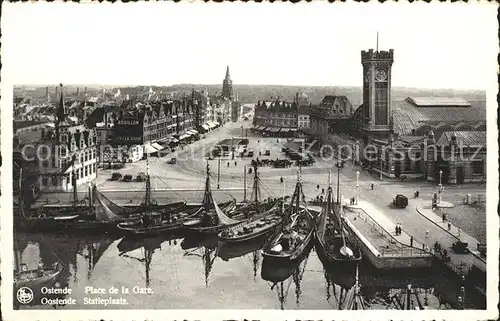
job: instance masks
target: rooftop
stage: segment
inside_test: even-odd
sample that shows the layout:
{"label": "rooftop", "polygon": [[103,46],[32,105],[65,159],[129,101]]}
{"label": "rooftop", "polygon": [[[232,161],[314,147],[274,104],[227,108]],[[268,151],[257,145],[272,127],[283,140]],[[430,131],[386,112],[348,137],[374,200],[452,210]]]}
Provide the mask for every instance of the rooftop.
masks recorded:
{"label": "rooftop", "polygon": [[442,135],[437,143],[438,147],[439,146],[449,145],[452,140],[452,136],[455,135],[456,137],[458,146],[482,147],[486,147],[486,131],[445,131]]}
{"label": "rooftop", "polygon": [[469,107],[472,105],[467,101],[461,98],[449,97],[408,97],[407,100],[410,103],[418,107]]}
{"label": "rooftop", "polygon": [[471,123],[486,122],[486,101],[476,101],[469,103],[470,107],[466,108],[458,106],[444,106],[437,108],[433,106],[419,107],[412,103],[410,99],[393,102],[393,108],[394,128],[395,132],[401,135],[411,135],[413,130],[424,124],[429,124],[429,125],[442,123],[451,124],[456,124],[460,122]]}

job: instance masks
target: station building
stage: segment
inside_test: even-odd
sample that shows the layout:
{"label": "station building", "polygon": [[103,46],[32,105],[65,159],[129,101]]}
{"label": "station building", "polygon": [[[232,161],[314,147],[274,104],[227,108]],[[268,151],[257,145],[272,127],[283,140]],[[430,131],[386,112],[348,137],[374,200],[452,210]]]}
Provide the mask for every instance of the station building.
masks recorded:
{"label": "station building", "polygon": [[[414,177],[422,177],[430,181],[440,180],[444,183],[460,184],[470,182],[483,182],[485,178],[486,134],[486,108],[485,101],[467,101],[463,99],[448,97],[408,97],[401,101],[392,101],[391,96],[391,71],[394,60],[394,50],[384,51],[370,50],[360,52],[364,78],[363,87],[363,102],[350,119],[350,135],[355,138],[355,150],[359,151],[359,160],[384,176],[393,177],[407,176]],[[434,154],[433,149],[438,149]]]}

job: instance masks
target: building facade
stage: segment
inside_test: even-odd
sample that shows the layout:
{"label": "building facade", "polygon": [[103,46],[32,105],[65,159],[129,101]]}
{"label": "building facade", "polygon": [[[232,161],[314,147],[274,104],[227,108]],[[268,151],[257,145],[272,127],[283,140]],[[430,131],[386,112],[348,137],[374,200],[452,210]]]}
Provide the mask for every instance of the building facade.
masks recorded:
{"label": "building facade", "polygon": [[[26,174],[31,176],[31,184],[37,189],[43,192],[52,191],[71,191],[74,187],[92,182],[97,177],[97,153],[96,134],[94,129],[90,129],[83,125],[75,125],[68,120],[69,116],[64,105],[62,86],[61,84],[60,104],[57,110],[55,127],[42,128],[40,135],[35,140],[23,143],[21,139],[15,149],[19,151],[15,168],[22,168],[27,164]],[[34,168],[37,173],[32,173]]]}

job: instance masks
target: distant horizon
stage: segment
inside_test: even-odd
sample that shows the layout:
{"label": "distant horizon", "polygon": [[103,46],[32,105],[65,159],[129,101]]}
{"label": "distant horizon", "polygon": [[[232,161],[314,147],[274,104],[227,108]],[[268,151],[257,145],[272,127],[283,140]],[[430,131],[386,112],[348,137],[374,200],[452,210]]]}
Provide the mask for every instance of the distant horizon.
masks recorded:
{"label": "distant horizon", "polygon": [[[170,85],[141,84],[135,85],[122,85],[100,84],[63,84],[63,88],[68,87],[89,87],[93,88],[97,87],[122,88],[151,87],[164,87],[187,86],[220,86],[222,90],[222,83],[178,83]],[[299,88],[303,87],[320,88],[362,88],[362,85],[294,85],[272,84],[233,84],[233,88],[238,86],[281,87],[295,87]],[[488,89],[474,88],[457,88],[445,87],[441,88],[425,87],[399,86],[391,86],[392,89],[414,89],[430,91],[434,90],[439,91],[449,90],[458,91],[477,91],[486,92]],[[60,85],[59,84],[18,84],[13,86],[14,90],[21,87],[52,88]]]}

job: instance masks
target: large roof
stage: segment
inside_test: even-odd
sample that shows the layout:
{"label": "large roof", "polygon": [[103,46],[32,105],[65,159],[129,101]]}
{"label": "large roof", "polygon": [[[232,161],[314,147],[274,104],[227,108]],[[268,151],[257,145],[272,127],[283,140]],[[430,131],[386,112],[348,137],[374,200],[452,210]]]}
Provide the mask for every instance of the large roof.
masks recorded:
{"label": "large roof", "polygon": [[440,107],[417,107],[408,99],[405,100],[393,102],[393,108],[394,128],[395,132],[401,135],[412,135],[412,129],[416,129],[423,124],[437,124],[439,123],[454,124],[461,122],[469,123],[484,122],[486,121],[486,103],[483,101],[476,101],[470,102],[470,107],[450,107],[446,106]]}
{"label": "large roof", "polygon": [[408,97],[407,100],[411,103],[418,107],[469,107],[472,105],[467,101],[461,98],[449,97]]}
{"label": "large roof", "polygon": [[482,147],[486,147],[486,131],[445,131],[437,143],[438,146],[449,145],[452,139],[452,136],[455,135],[456,137],[458,146]]}

